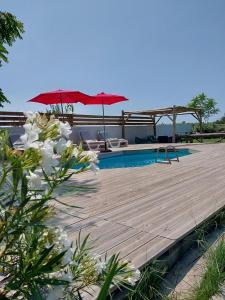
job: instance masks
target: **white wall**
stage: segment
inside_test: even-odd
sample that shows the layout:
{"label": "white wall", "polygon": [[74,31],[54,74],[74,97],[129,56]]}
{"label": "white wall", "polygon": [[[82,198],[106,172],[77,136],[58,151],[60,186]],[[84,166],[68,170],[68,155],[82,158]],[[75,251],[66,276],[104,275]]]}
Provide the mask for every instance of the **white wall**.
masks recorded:
{"label": "white wall", "polygon": [[[142,138],[153,134],[153,126],[126,126],[125,129],[125,138],[129,140],[127,141],[132,145],[135,141],[135,136]],[[100,126],[74,126],[73,128],[72,139],[77,143],[81,142],[80,141],[79,132],[83,130],[87,131],[88,130],[92,139],[96,139],[98,131],[102,131],[104,127]],[[114,137],[121,138],[122,136],[122,127],[120,126],[106,126],[106,130],[108,134],[110,137]]]}
{"label": "white wall", "polygon": [[[145,138],[149,135],[153,135],[153,126],[145,125],[147,126],[125,126],[125,136],[128,140],[130,144],[134,144],[136,136],[140,138]],[[97,138],[97,132],[103,130],[103,126],[74,126],[71,138],[72,138],[75,143],[79,144],[80,142],[79,131],[86,130],[90,131],[90,136],[93,140]],[[163,135],[172,136],[172,125],[168,124],[159,124],[156,129],[157,133],[157,136]],[[114,137],[121,138],[122,136],[122,126],[106,126],[106,130],[110,137]],[[183,134],[191,132],[192,124],[177,124],[177,130],[176,130],[178,134]],[[20,135],[24,133],[23,127],[12,127],[8,129],[10,130],[10,135]]]}
{"label": "white wall", "polygon": [[[153,135],[153,126],[126,126],[125,129],[125,136],[129,143],[132,144],[135,142],[135,138],[136,136],[142,138],[143,138],[149,135]],[[97,135],[98,131],[102,131],[104,127],[100,126],[74,126],[72,129],[72,133],[71,137],[74,142],[78,144],[80,143],[80,141],[79,132],[83,130],[87,131],[88,130],[90,134],[90,138],[95,139],[97,138]],[[122,136],[122,127],[120,126],[106,126],[106,130],[108,134],[110,137],[114,137],[121,138]],[[24,132],[23,127],[10,127],[12,128],[8,128],[10,132],[10,135],[22,135]]]}
{"label": "white wall", "polygon": [[[156,132],[157,136],[172,136],[173,132],[172,124],[158,124],[156,127]],[[179,134],[183,134],[190,133],[192,129],[193,124],[189,123],[178,123],[176,126],[176,133]]]}

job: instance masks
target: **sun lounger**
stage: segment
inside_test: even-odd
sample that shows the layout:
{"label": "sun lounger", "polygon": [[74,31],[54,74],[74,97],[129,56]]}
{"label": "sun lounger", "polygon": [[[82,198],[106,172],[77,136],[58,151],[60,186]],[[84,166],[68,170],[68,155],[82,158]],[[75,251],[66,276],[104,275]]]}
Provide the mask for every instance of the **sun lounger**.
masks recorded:
{"label": "sun lounger", "polygon": [[24,145],[21,140],[20,137],[22,135],[16,134],[10,134],[9,137],[9,145],[11,148],[20,152],[23,153],[25,149],[24,146]]}
{"label": "sun lounger", "polygon": [[[128,146],[128,141],[126,139],[120,138],[110,138],[108,132],[106,132],[105,135],[106,140],[110,148],[119,147],[124,147]],[[104,132],[102,131],[98,131],[98,133],[99,139],[104,140]]]}
{"label": "sun lounger", "polygon": [[79,133],[81,141],[82,144],[84,148],[87,148],[87,150],[92,150],[99,151],[100,149],[100,147],[104,147],[105,143],[104,144],[104,140],[99,140],[99,141],[96,139],[92,139],[89,132],[87,131],[80,131]]}
{"label": "sun lounger", "polygon": [[21,140],[20,141],[20,136],[22,135],[16,134],[12,134],[10,135],[9,136],[9,143],[11,147],[15,149],[19,149],[23,148],[23,144]]}

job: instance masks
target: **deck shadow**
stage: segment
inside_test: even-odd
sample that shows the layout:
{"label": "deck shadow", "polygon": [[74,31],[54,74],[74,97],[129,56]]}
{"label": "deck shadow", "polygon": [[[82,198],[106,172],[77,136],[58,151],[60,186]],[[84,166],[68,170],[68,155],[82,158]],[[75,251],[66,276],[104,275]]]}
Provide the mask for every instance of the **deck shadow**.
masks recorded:
{"label": "deck shadow", "polygon": [[69,195],[78,196],[83,196],[91,194],[96,193],[98,192],[100,188],[99,183],[94,182],[94,180],[86,180],[80,181],[73,179],[69,179],[67,182],[63,183],[60,187],[55,190],[55,194],[57,197],[60,196],[71,196]]}

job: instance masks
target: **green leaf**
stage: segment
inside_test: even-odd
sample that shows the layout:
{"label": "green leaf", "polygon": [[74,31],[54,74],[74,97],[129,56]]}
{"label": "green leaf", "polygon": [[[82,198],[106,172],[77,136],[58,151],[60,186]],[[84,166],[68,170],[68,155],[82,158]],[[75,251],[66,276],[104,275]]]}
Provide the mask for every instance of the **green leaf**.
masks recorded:
{"label": "green leaf", "polygon": [[39,201],[36,202],[38,203],[36,203],[30,207],[25,211],[25,214],[27,214],[33,211],[34,211],[40,207],[44,206],[43,205],[46,201],[47,200],[43,199]]}
{"label": "green leaf", "polygon": [[38,260],[34,266],[34,268],[40,265],[44,259],[48,256],[53,249],[54,247],[54,245],[50,246],[52,247],[46,248],[42,251],[41,256]]}
{"label": "green leaf", "polygon": [[23,23],[18,20],[14,15],[8,12],[4,12],[0,11],[0,66],[2,63],[2,61],[6,62],[8,61],[7,56],[8,52],[5,47],[4,44],[10,46],[14,43],[17,38],[22,39],[22,34],[24,31]]}
{"label": "green leaf", "polygon": [[22,202],[26,200],[26,198],[28,190],[28,182],[26,177],[25,174],[22,178],[21,191],[21,198]]}
{"label": "green leaf", "polygon": [[43,286],[48,285],[56,285],[54,286],[63,285],[68,285],[68,281],[64,280],[57,279],[51,278],[36,278],[38,279],[34,279],[36,283],[37,283]]}
{"label": "green leaf", "polygon": [[104,283],[96,300],[106,300],[110,290],[110,287],[113,281],[114,276],[116,275],[118,264],[118,256],[114,255],[110,258],[109,265],[109,271],[107,275]]}
{"label": "green leaf", "polygon": [[30,299],[44,300],[44,298],[42,296],[40,289],[33,283],[31,286],[31,296],[32,298]]}
{"label": "green leaf", "polygon": [[55,266],[59,265],[61,262],[61,260],[64,255],[67,251],[66,249],[65,251],[64,251],[59,254],[55,256],[51,259],[43,266],[39,269],[39,272],[42,273],[51,272]]}

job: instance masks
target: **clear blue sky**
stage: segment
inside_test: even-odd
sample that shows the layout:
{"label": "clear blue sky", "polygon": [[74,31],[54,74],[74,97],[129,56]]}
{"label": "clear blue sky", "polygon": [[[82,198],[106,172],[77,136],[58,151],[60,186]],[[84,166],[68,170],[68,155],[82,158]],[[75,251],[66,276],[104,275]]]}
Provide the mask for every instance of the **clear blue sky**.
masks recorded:
{"label": "clear blue sky", "polygon": [[[8,11],[16,15],[24,24],[26,31],[21,41],[16,42],[10,50],[9,63],[4,65],[0,71],[0,86],[11,101],[11,105],[6,105],[5,109],[22,111],[27,110],[45,109],[45,106],[34,104],[26,104],[26,100],[41,92],[60,88],[65,89],[73,89],[92,94],[102,91],[121,94],[127,96],[131,101],[106,107],[106,114],[118,114],[123,109],[127,110],[146,109],[174,105],[184,105],[194,96],[203,91],[209,96],[215,98],[218,102],[221,112],[219,116],[225,112],[225,0],[219,0],[68,0],[64,1],[56,0],[0,0],[0,9]],[[96,113],[101,112],[100,106],[89,106],[75,105],[76,112],[89,113]]]}

